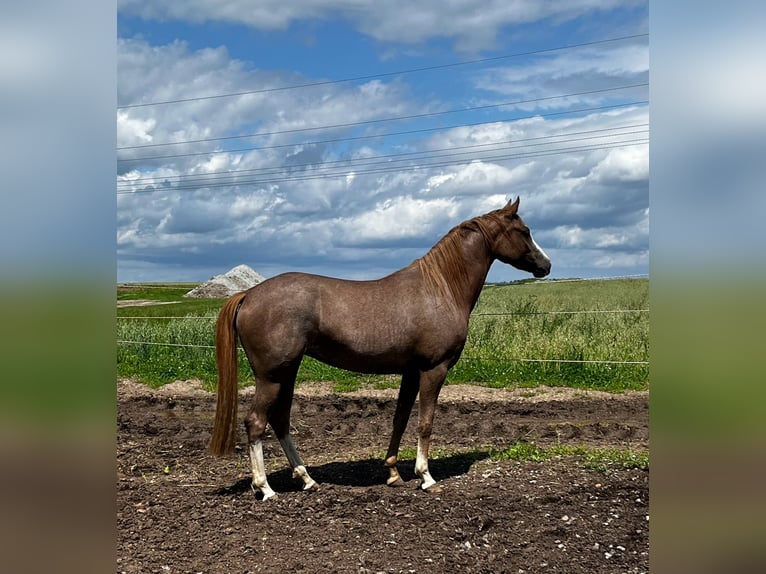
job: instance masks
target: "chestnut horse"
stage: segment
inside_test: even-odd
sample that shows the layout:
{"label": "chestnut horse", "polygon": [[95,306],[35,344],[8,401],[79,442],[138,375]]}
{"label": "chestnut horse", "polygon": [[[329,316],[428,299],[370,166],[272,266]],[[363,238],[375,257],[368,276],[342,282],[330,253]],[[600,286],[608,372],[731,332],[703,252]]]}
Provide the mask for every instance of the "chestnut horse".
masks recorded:
{"label": "chestnut horse", "polygon": [[218,399],[210,452],[216,456],[233,452],[236,438],[237,398],[237,336],[246,354],[256,380],[255,398],[244,421],[253,476],[251,485],[267,499],[275,494],[267,482],[262,446],[266,423],[270,424],[292,468],[294,477],[303,479],[305,491],[318,487],[309,475],[290,435],[290,414],[296,376],[304,354],[333,366],[358,372],[402,375],[389,446],[385,461],[390,473],[387,484],[394,486],[404,484],[396,467],[400,442],[416,398],[419,393],[418,442],[415,468],[423,490],[433,492],[441,489],[428,471],[428,454],[436,401],[449,369],[458,361],[466,340],[470,314],[480,294],[491,264],[496,259],[541,278],[549,274],[551,263],[518,214],[519,199],[501,208],[457,225],[423,257],[380,280],[352,281],[300,273],[285,273],[229,298],[219,314],[216,331],[216,356],[218,368]]}

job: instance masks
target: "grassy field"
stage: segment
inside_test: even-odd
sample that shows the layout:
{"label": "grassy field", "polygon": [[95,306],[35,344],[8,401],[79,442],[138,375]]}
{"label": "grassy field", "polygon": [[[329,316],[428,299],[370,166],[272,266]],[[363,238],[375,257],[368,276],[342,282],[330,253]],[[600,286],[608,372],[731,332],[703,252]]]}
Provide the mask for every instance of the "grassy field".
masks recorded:
{"label": "grassy field", "polygon": [[[471,319],[468,339],[461,360],[450,372],[447,383],[472,383],[496,387],[533,387],[541,384],[605,390],[614,392],[649,388],[648,364],[630,364],[649,361],[648,279],[611,280],[530,282],[498,286],[486,286]],[[147,299],[166,304],[118,308],[117,340],[131,343],[117,343],[117,375],[135,377],[155,387],[179,379],[199,378],[210,388],[215,387],[216,371],[213,348],[215,319],[223,300],[183,299],[182,295],[192,288],[193,284],[118,285],[118,300]],[[398,385],[397,377],[362,375],[333,368],[305,357],[297,380],[334,381],[337,390],[351,390],[365,386],[385,387]],[[244,356],[240,353],[240,383],[251,385],[253,378]]]}

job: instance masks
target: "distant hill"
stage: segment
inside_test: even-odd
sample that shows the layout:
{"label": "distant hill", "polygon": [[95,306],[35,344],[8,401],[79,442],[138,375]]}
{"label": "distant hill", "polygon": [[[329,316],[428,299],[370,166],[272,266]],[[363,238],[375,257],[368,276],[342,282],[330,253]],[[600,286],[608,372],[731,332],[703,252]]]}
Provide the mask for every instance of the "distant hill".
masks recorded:
{"label": "distant hill", "polygon": [[199,285],[184,295],[184,297],[195,298],[226,298],[231,296],[238,292],[246,290],[265,280],[265,278],[248,266],[243,264],[235,267],[223,274],[214,276],[206,282]]}

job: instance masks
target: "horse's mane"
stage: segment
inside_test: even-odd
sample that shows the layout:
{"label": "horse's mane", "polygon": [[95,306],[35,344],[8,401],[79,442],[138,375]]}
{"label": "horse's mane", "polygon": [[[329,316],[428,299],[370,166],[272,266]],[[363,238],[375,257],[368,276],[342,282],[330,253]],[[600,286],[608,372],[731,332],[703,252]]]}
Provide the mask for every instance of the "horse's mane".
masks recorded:
{"label": "horse's mane", "polygon": [[452,302],[456,302],[460,296],[468,287],[470,280],[463,258],[462,244],[467,234],[476,231],[481,233],[487,246],[491,245],[493,234],[492,230],[493,224],[501,224],[499,214],[494,211],[461,223],[453,228],[422,257],[416,261],[428,291],[432,294],[447,298]]}

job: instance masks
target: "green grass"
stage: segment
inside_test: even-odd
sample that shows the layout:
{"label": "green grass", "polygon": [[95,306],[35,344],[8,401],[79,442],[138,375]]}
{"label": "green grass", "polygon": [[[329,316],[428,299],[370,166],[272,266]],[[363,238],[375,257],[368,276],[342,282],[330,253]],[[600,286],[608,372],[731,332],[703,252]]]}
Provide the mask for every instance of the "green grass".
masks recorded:
{"label": "green grass", "polygon": [[[450,375],[450,381],[479,382],[492,386],[507,386],[515,382],[520,386],[551,385],[601,389],[611,391],[647,388],[649,366],[611,363],[591,363],[586,361],[648,361],[648,312],[606,313],[602,311],[648,309],[648,280],[627,280],[529,283],[485,289],[473,314],[463,358]],[[517,359],[541,359],[584,362],[530,362]],[[580,314],[547,313],[553,311],[588,311]],[[494,313],[511,313],[500,317]]]}
{"label": "green grass", "polygon": [[[129,343],[117,344],[117,363],[119,376],[137,378],[153,386],[157,386],[180,379],[199,378],[212,388],[216,379],[216,370],[214,350],[206,347],[214,345],[215,316],[187,314],[181,319],[135,320],[126,319],[118,320],[118,341],[155,342],[171,343],[170,345],[133,344]],[[241,379],[246,380],[249,375],[243,363],[240,373]],[[204,348],[171,345],[200,345]],[[135,316],[135,314],[128,315],[120,313],[120,316]]]}
{"label": "green grass", "polygon": [[634,469],[649,470],[649,451],[630,449],[594,448],[580,446],[576,447],[561,445],[548,448],[542,448],[530,443],[519,442],[503,450],[490,449],[490,458],[494,460],[508,460],[538,462],[543,462],[556,457],[571,456],[576,457],[582,466],[589,469],[604,472],[610,469]]}
{"label": "green grass", "polygon": [[158,301],[174,301],[179,299],[187,292],[199,284],[196,283],[144,283],[140,284],[119,284],[117,287],[117,300],[129,300],[142,299]]}
{"label": "green grass", "polygon": [[[572,457],[581,467],[600,472],[605,472],[612,469],[630,469],[649,470],[649,450],[606,448],[558,445],[547,448],[539,447],[532,443],[518,442],[503,450],[492,448],[476,449],[469,451],[442,449],[432,449],[429,455],[429,460],[437,460],[458,455],[479,460],[486,458],[493,460],[508,460],[541,463],[555,458]],[[401,447],[398,456],[399,461],[415,460],[417,453],[417,449],[410,447]],[[370,453],[370,458],[385,458],[383,451]]]}
{"label": "green grass", "polygon": [[[600,311],[648,309],[648,279],[620,280],[522,283],[484,288],[470,322],[468,338],[462,358],[449,374],[447,383],[472,383],[495,387],[534,387],[542,384],[618,392],[649,387],[648,365],[577,362],[527,362],[519,359],[571,361],[648,361],[649,312],[560,314],[551,311]],[[223,300],[184,299],[180,296],[194,286],[189,284],[162,286],[120,286],[118,297],[177,302],[173,304],[118,308],[117,339],[122,340],[207,346],[214,346],[214,323]],[[153,385],[160,385],[178,379],[199,378],[212,388],[217,380],[213,349],[140,344],[118,344],[117,375],[135,377]],[[366,387],[385,388],[398,386],[398,377],[363,375],[330,367],[310,358],[304,358],[297,381],[332,381],[339,392]],[[240,355],[240,381],[242,385],[252,383],[252,375],[242,353]],[[168,319],[147,319],[168,316],[184,318]]]}

